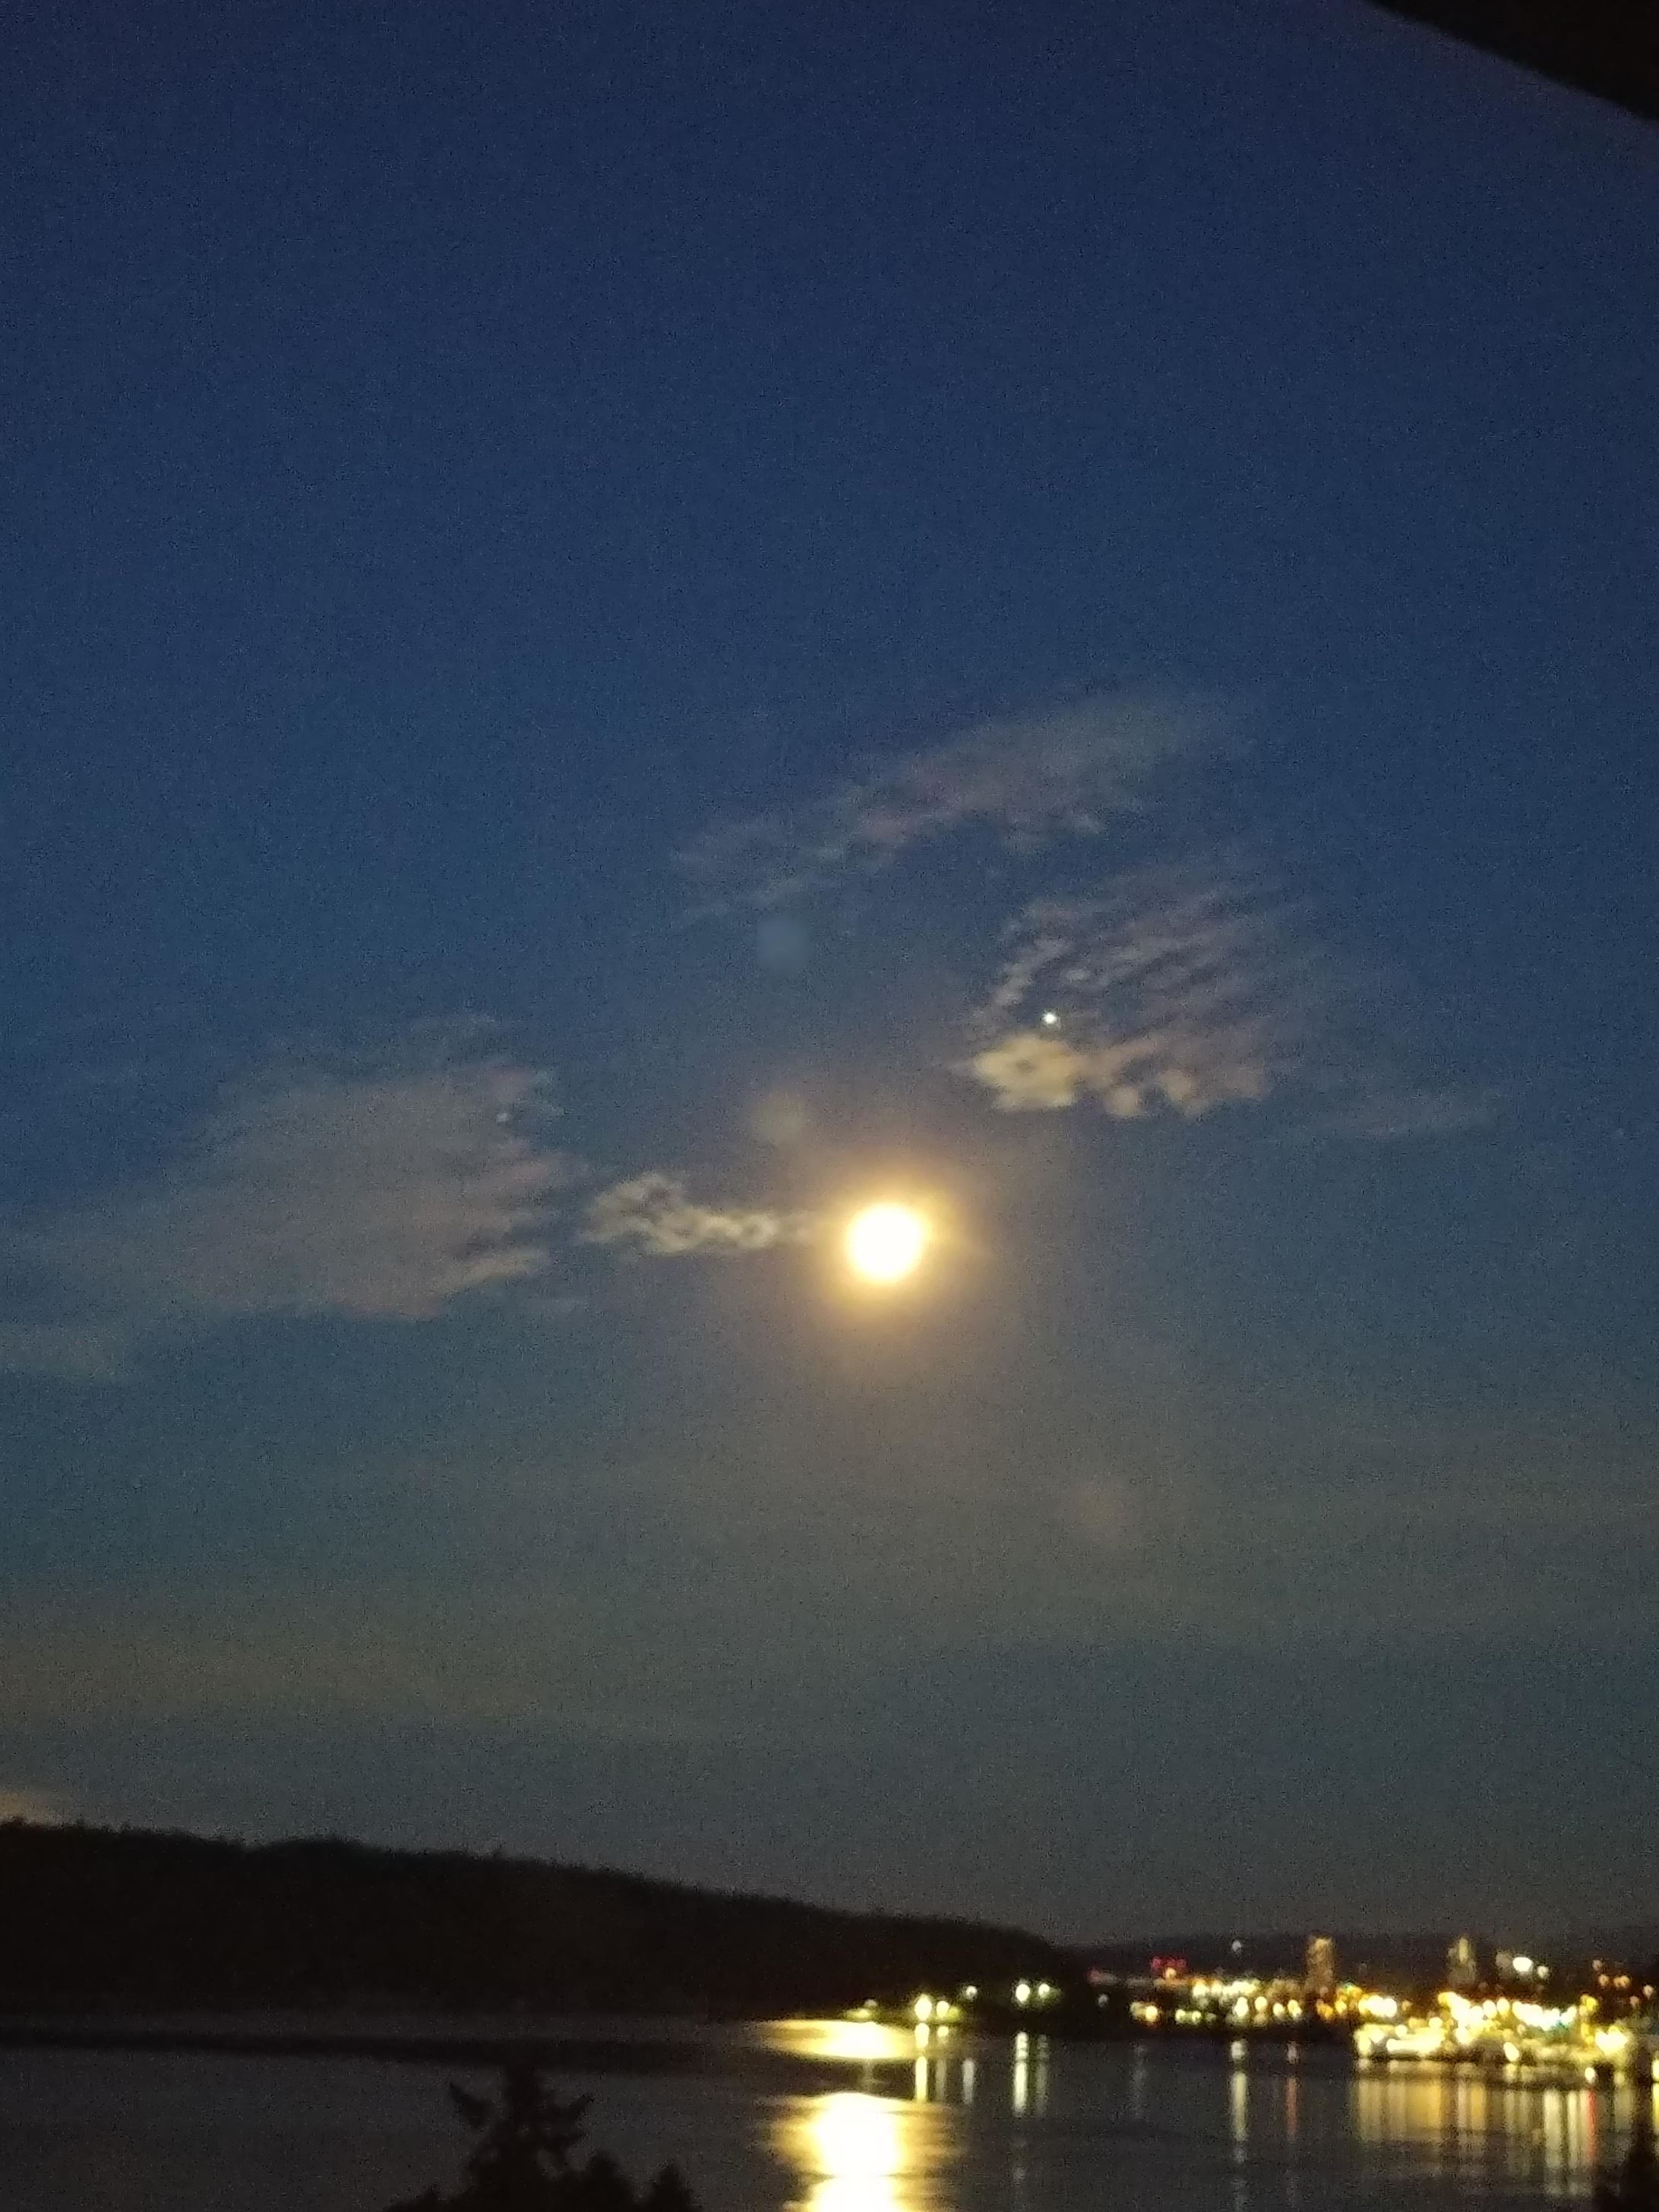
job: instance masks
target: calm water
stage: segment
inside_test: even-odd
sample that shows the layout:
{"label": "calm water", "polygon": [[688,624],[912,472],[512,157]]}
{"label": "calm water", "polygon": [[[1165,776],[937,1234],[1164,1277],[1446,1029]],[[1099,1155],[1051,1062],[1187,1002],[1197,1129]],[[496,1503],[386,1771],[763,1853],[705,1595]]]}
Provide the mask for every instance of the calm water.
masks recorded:
{"label": "calm water", "polygon": [[[902,2032],[842,2023],[790,2023],[737,2031],[653,2030],[696,2042],[698,2070],[687,2074],[614,2071],[575,2085],[594,2092],[593,2134],[636,2172],[676,2157],[710,2212],[1077,2212],[1103,2206],[1173,2212],[1346,2212],[1346,2208],[1522,2207],[1584,2202],[1590,2170],[1625,2137],[1636,2092],[1352,2065],[1336,2051],[1230,2056],[1225,2047],[1101,2046],[954,2038],[922,2047]],[[448,2069],[369,2061],[0,2052],[0,2203],[7,2212],[378,2212],[392,2198],[457,2173],[459,2140],[442,2093]],[[815,2094],[793,2094],[757,2076],[756,2056],[770,2049],[827,2059],[836,2069]]]}

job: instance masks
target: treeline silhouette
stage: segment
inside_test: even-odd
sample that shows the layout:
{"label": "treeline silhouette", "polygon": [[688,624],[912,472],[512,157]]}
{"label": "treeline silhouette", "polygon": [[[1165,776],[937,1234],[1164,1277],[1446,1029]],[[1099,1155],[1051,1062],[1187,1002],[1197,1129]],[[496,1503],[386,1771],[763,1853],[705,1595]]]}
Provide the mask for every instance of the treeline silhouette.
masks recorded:
{"label": "treeline silhouette", "polygon": [[915,1990],[1063,1973],[1076,1962],[1037,1936],[968,1922],[838,1911],[780,1899],[713,1892],[629,1875],[498,1856],[381,1850],[334,1838],[256,1845],[176,1833],[0,1823],[0,1888],[6,1940],[0,1946],[0,2008],[9,2011],[409,2006],[473,2010],[666,2010],[754,2014],[902,1999]]}
{"label": "treeline silhouette", "polygon": [[590,2098],[560,2100],[534,2059],[520,2059],[505,2066],[498,2097],[480,2097],[453,2083],[449,2087],[452,2104],[473,2139],[460,2187],[447,2195],[436,2186],[388,2209],[388,2212],[700,2212],[696,2201],[676,2166],[665,2166],[642,2191],[637,2190],[610,2154],[597,2150],[582,2161],[574,2158]]}

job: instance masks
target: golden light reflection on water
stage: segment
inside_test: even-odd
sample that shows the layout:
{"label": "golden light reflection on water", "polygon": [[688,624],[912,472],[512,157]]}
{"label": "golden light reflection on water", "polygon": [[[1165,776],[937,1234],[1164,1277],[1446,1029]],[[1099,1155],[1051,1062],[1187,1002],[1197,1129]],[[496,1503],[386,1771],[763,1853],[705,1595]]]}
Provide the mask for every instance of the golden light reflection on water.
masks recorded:
{"label": "golden light reflection on water", "polygon": [[917,2050],[916,2033],[871,2020],[824,2019],[769,2022],[764,2033],[767,2042],[805,2057],[837,2062],[909,2062]]}
{"label": "golden light reflection on water", "polygon": [[[1358,2142],[1376,2150],[1410,2153],[1433,2176],[1466,2179],[1484,2172],[1547,2185],[1551,2194],[1570,2198],[1581,2193],[1599,2166],[1621,2150],[1633,2118],[1635,2094],[1625,2086],[1540,2081],[1511,2067],[1489,2076],[1472,2069],[1401,2065],[1359,2071],[1351,2084],[1352,2127]],[[1648,2092],[1659,2123],[1659,2084]]]}
{"label": "golden light reflection on water", "polygon": [[[940,2212],[951,2200],[945,2173],[965,2159],[971,2172],[996,2144],[1010,2203],[1017,2206],[1050,2107],[1050,2075],[1067,2114],[1097,2111],[1103,2127],[1159,2118],[1225,2161],[1226,2183],[1208,2185],[1219,2212],[1288,2212],[1319,2202],[1328,2160],[1351,2161],[1352,2172],[1394,2172],[1457,2194],[1582,2200],[1596,2166],[1621,2154],[1633,2118],[1634,2094],[1630,2085],[1547,2080],[1513,2066],[1493,2071],[1400,2064],[1346,2068],[1323,2053],[1309,2069],[1294,2045],[1273,2057],[1237,2042],[1214,2069],[1166,2069],[1143,2048],[1073,2051],[1024,2031],[1006,2041],[966,2036],[955,2028],[836,2021],[780,2024],[765,2031],[768,2041],[818,2059],[842,2062],[842,2087],[788,2101],[772,2121],[774,2149],[792,2173],[791,2212]],[[966,2130],[967,2106],[979,2109],[979,2129]],[[1650,2092],[1659,2120],[1659,2083]]]}
{"label": "golden light reflection on water", "polygon": [[1011,2110],[1016,2118],[1041,2117],[1047,2110],[1048,2096],[1049,2039],[1021,2032],[1013,2039],[1010,2086]]}
{"label": "golden light reflection on water", "polygon": [[814,2212],[903,2212],[910,2201],[907,2183],[915,2163],[908,2112],[902,2105],[860,2092],[836,2092],[813,2100],[805,2112],[789,2116],[781,2124],[779,2149],[806,2178],[809,2191],[802,2202]]}
{"label": "golden light reflection on water", "polygon": [[973,2106],[988,2075],[993,2097],[1000,2075],[1012,2109],[1018,2117],[1039,2116],[1047,2106],[1050,2058],[1049,2039],[1023,2033],[1000,2048],[970,2041],[951,2026],[902,2027],[868,2020],[794,2020],[768,2023],[761,2033],[766,2044],[796,2057],[847,2065],[848,2087],[915,2104]]}
{"label": "golden light reflection on water", "polygon": [[864,2018],[785,2021],[769,2024],[760,2032],[763,2039],[772,2047],[841,2073],[848,2089],[890,2099],[926,2100],[940,2093],[929,2087],[927,2034]]}
{"label": "golden light reflection on water", "polygon": [[[851,2063],[848,2087],[796,2102],[777,2116],[773,2130],[774,2149],[799,2178],[793,2212],[925,2212],[936,2203],[939,2172],[960,2155],[960,2142],[946,2107],[972,2106],[978,2089],[982,2057],[970,2053],[959,2036],[923,2027],[907,2031],[872,2021],[791,2022],[776,2039],[805,2056]],[[1012,2057],[1011,2101],[1032,2098],[1036,2071],[1031,2039],[1021,2038],[1024,2049]],[[1046,2094],[1046,2038],[1042,2042],[1042,2088]]]}
{"label": "golden light reflection on water", "polygon": [[1235,2163],[1242,2163],[1247,2153],[1249,2136],[1249,2075],[1243,2064],[1233,2063],[1229,2077],[1229,2105],[1230,2129]]}

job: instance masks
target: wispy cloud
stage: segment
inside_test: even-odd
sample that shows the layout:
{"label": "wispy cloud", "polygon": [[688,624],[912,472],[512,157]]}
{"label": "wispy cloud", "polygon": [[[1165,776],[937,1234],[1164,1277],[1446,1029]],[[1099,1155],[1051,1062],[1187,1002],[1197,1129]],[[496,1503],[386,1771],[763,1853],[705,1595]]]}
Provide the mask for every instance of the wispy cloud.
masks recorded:
{"label": "wispy cloud", "polygon": [[691,1200],[680,1178],[652,1170],[619,1182],[594,1196],[586,1208],[580,1236],[586,1243],[630,1249],[647,1257],[676,1257],[700,1255],[736,1256],[757,1253],[783,1244],[809,1243],[818,1232],[817,1215],[765,1208],[708,1206]]}
{"label": "wispy cloud", "polygon": [[476,1052],[477,1040],[421,1030],[374,1063],[286,1055],[221,1095],[185,1155],[166,1172],[100,1199],[5,1222],[14,1301],[0,1331],[0,1362],[71,1375],[115,1372],[141,1338],[252,1316],[333,1314],[413,1321],[434,1316],[463,1294],[536,1276],[546,1266],[545,1206],[571,1173],[567,1160],[540,1140],[532,1122],[547,1080],[539,1071]]}
{"label": "wispy cloud", "polygon": [[1299,933],[1291,908],[1255,869],[1232,858],[1134,870],[1099,898],[1032,903],[1007,928],[1006,961],[975,1025],[981,1042],[963,1066],[1004,1111],[1059,1110],[1088,1096],[1115,1118],[1133,1119],[1162,1108],[1194,1119],[1227,1102],[1261,1100],[1305,1045],[1322,1000],[1324,959]]}
{"label": "wispy cloud", "polygon": [[1212,745],[1219,726],[1215,708],[1203,700],[1128,693],[1089,698],[1061,710],[987,720],[936,746],[909,753],[838,785],[817,803],[801,810],[731,821],[704,832],[680,854],[678,865],[700,893],[701,912],[782,906],[848,878],[877,874],[912,848],[963,830],[979,827],[1018,847],[1099,835],[1112,818],[1142,808],[1157,773],[1173,760]]}
{"label": "wispy cloud", "polygon": [[1411,1138],[1458,1134],[1490,1127],[1497,1116],[1500,1100],[1492,1090],[1453,1086],[1416,1088],[1380,1074],[1372,1079],[1351,1085],[1348,1095],[1329,1109],[1309,1118],[1301,1133],[1305,1136],[1384,1142]]}
{"label": "wispy cloud", "polygon": [[1063,1110],[1087,1099],[1115,1120],[1167,1112],[1194,1121],[1221,1107],[1295,1094],[1301,1133],[1376,1141],[1457,1133],[1488,1125],[1497,1109],[1492,1095],[1405,1076],[1414,1018],[1408,991],[1331,951],[1309,908],[1286,896],[1272,872],[1245,848],[1127,872],[1101,896],[1030,903],[1006,927],[1004,964],[970,1027],[975,1048],[959,1067],[1005,1112]]}

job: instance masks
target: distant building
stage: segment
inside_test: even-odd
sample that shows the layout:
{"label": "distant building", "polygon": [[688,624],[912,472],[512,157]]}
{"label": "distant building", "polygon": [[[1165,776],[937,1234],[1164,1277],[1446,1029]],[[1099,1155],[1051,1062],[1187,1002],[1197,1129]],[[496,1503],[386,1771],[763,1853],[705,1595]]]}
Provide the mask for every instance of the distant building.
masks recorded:
{"label": "distant building", "polygon": [[1305,1966],[1304,1987],[1306,1993],[1316,1997],[1328,1997],[1334,1993],[1338,1981],[1336,1946],[1334,1939],[1328,1936],[1315,1935],[1309,1937],[1305,1948]]}
{"label": "distant building", "polygon": [[1480,1975],[1478,1954],[1474,1939],[1467,1935],[1459,1935],[1449,1948],[1446,1959],[1446,1978],[1448,1988],[1454,1990],[1467,1990],[1479,1984]]}

